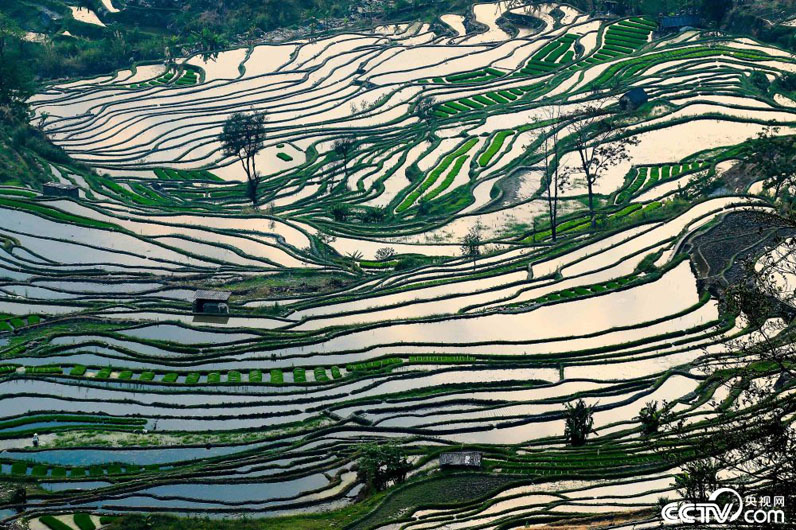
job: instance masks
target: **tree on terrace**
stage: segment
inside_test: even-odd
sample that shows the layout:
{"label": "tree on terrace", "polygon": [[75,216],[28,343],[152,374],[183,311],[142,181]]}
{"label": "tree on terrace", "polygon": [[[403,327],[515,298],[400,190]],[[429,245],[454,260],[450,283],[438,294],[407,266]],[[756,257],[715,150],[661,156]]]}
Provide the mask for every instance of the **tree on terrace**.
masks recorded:
{"label": "tree on terrace", "polygon": [[0,107],[4,108],[7,113],[16,114],[20,109],[24,109],[26,100],[33,92],[32,78],[21,57],[22,51],[22,32],[15,22],[0,13]]}
{"label": "tree on terrace", "polygon": [[483,243],[480,228],[477,226],[470,229],[470,230],[461,241],[460,248],[462,256],[473,261],[473,267],[475,270],[476,260],[481,254],[481,247]]}
{"label": "tree on terrace", "polygon": [[593,416],[594,406],[587,406],[583,399],[579,399],[574,405],[570,403],[566,403],[565,430],[565,436],[572,446],[578,447],[584,445],[588,436],[593,430]]}
{"label": "tree on terrace", "polygon": [[607,170],[620,164],[630,159],[628,148],[638,144],[638,139],[625,134],[625,129],[614,115],[601,106],[592,104],[587,106],[577,113],[571,116],[572,122],[570,129],[572,133],[567,137],[572,143],[579,160],[579,169],[583,171],[588,194],[588,204],[592,229],[596,226],[594,187]]}
{"label": "tree on terrace", "polygon": [[775,199],[780,198],[783,188],[788,189],[796,184],[796,137],[790,136],[779,136],[780,127],[768,127],[758,135],[750,150],[749,155],[746,160],[753,168],[759,177],[764,178],[764,189],[773,190]]}
{"label": "tree on terrace", "polygon": [[[344,176],[347,181],[349,175],[348,168],[351,155],[353,152],[355,143],[353,139],[349,138],[343,138],[338,140],[334,144],[333,149],[336,155],[344,160],[343,161]],[[330,194],[333,187],[334,186],[330,186]]]}
{"label": "tree on terrace", "polygon": [[247,178],[247,194],[253,205],[257,207],[257,193],[259,184],[262,178],[256,168],[256,157],[263,148],[266,137],[265,124],[268,118],[264,112],[257,112],[245,113],[239,112],[230,116],[226,121],[219,139],[222,144],[225,156],[234,156],[240,161]]}
{"label": "tree on terrace", "polygon": [[363,447],[360,454],[357,473],[358,479],[370,489],[382,491],[392,484],[397,484],[404,481],[411,467],[402,448],[394,443],[386,444],[370,444]]}
{"label": "tree on terrace", "polygon": [[569,182],[570,168],[562,167],[561,160],[562,153],[560,138],[561,111],[559,106],[552,106],[547,110],[546,121],[547,125],[543,128],[542,133],[544,139],[541,147],[542,151],[545,183],[545,189],[552,240],[557,241],[557,229],[560,193],[565,189]]}

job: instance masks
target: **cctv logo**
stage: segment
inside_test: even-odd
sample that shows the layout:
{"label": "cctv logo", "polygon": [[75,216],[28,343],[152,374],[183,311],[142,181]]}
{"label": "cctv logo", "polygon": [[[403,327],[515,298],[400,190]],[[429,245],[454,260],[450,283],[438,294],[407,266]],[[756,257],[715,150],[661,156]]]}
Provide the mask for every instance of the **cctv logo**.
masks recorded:
{"label": "cctv logo", "polygon": [[[765,523],[772,524],[785,524],[785,511],[773,509],[751,509],[744,511],[745,506],[741,495],[732,488],[720,488],[712,493],[708,501],[704,503],[682,502],[673,502],[664,506],[661,513],[664,524],[726,524],[735,522],[742,518],[742,521],[751,525]],[[720,506],[716,501],[724,494],[730,495],[734,499]]]}

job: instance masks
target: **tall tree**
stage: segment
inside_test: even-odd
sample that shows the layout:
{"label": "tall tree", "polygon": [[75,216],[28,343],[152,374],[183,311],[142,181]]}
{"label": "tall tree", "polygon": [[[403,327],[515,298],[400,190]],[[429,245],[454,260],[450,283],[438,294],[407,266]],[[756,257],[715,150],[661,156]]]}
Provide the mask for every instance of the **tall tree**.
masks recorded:
{"label": "tall tree", "polygon": [[587,186],[589,210],[592,228],[596,227],[594,187],[607,170],[629,159],[628,147],[638,144],[638,139],[632,136],[624,135],[624,128],[614,116],[608,110],[597,105],[588,105],[580,112],[571,117],[573,121],[571,127],[572,133],[569,137],[578,156],[580,164],[580,168],[583,172]]}
{"label": "tall tree", "polygon": [[358,479],[370,488],[380,492],[385,489],[391,484],[397,484],[404,481],[411,467],[402,448],[396,444],[370,444],[363,447],[360,454],[357,473]]}
{"label": "tall tree", "polygon": [[560,141],[560,130],[561,112],[559,106],[550,106],[547,112],[546,119],[547,126],[542,130],[543,140],[542,148],[546,198],[548,206],[548,215],[552,240],[557,241],[557,224],[560,194],[567,185],[569,180],[569,168],[561,166],[562,151]]}
{"label": "tall tree", "polygon": [[718,26],[727,14],[732,8],[733,4],[732,0],[702,0],[701,5],[702,3],[701,10],[704,18]]}
{"label": "tall tree", "polygon": [[5,107],[7,113],[16,114],[25,107],[25,102],[33,91],[32,78],[21,57],[22,32],[15,22],[0,13],[0,107]]}
{"label": "tall tree", "polygon": [[256,157],[263,148],[266,137],[265,124],[268,118],[264,112],[253,112],[249,113],[236,113],[230,116],[226,121],[219,139],[222,144],[225,156],[234,156],[240,161],[246,175],[248,184],[247,189],[248,195],[254,206],[257,207],[257,192],[261,177],[256,168]]}
{"label": "tall tree", "polygon": [[191,43],[205,61],[216,60],[221,49],[226,46],[226,41],[221,35],[204,26],[200,31],[193,33],[191,39]]}

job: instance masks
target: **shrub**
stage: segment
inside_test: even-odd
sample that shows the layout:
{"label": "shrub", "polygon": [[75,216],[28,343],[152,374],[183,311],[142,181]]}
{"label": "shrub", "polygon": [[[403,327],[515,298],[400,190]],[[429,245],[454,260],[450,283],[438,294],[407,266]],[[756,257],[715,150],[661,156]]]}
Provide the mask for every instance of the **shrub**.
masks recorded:
{"label": "shrub", "polygon": [[304,368],[297,367],[293,369],[294,382],[297,383],[305,383],[306,381],[306,374]]}
{"label": "shrub", "polygon": [[278,369],[270,369],[270,382],[273,384],[283,384],[284,378],[282,370]]}
{"label": "shrub", "polygon": [[653,434],[657,432],[663,420],[664,413],[663,409],[659,410],[657,401],[651,401],[646,403],[644,407],[640,411],[637,417],[642,426],[642,430],[644,434],[649,435]]}
{"label": "shrub", "polygon": [[70,373],[71,376],[82,376],[86,373],[87,367],[82,365],[77,365],[72,368],[72,369]]}
{"label": "shrub", "polygon": [[248,376],[249,383],[261,383],[262,381],[262,371],[260,370],[251,370],[249,373],[249,378]]}
{"label": "shrub", "polygon": [[593,406],[587,406],[582,398],[573,405],[570,403],[566,403],[565,431],[564,435],[572,446],[580,446],[584,445],[588,436],[593,431]]}

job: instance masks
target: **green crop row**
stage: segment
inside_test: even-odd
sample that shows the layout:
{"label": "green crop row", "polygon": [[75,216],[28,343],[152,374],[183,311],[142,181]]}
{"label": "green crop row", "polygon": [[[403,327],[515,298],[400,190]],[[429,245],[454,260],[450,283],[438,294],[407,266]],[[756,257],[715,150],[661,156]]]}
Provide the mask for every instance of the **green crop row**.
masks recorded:
{"label": "green crop row", "polygon": [[206,170],[179,170],[168,168],[156,168],[153,171],[158,178],[162,180],[203,180],[222,181],[223,179]]}
{"label": "green crop row", "polygon": [[492,68],[483,68],[485,69],[450,75],[443,78],[434,78],[433,81],[437,83],[455,83],[478,82],[482,82],[487,81],[504,76],[505,74],[499,70]]}
{"label": "green crop row", "polygon": [[398,358],[388,358],[386,359],[357,363],[347,365],[347,370],[351,372],[376,371],[394,366],[403,362]]}
{"label": "green crop row", "polygon": [[450,186],[458,175],[464,164],[469,158],[466,154],[457,158],[456,161],[451,169],[447,174],[443,180],[435,189],[431,190],[428,194],[421,198],[421,202],[433,200],[436,197]]}
{"label": "green crop row", "polygon": [[437,364],[448,363],[463,363],[476,361],[473,356],[465,355],[413,355],[409,357],[409,363],[433,363]]}
{"label": "green crop row", "polygon": [[442,162],[433,170],[429,174],[417,188],[409,194],[406,198],[395,210],[399,213],[409,208],[422,194],[426,192],[457,158],[465,154],[478,143],[478,138],[472,138],[467,141],[455,151],[443,158]]}
{"label": "green crop row", "polygon": [[496,134],[492,142],[485,152],[480,156],[478,162],[481,167],[486,167],[503,146],[507,138],[515,133],[513,130],[507,130],[505,131],[501,131]]}
{"label": "green crop row", "polygon": [[29,366],[25,368],[25,374],[62,374],[62,368],[59,366]]}
{"label": "green crop row", "polygon": [[90,515],[86,513],[76,513],[73,517],[74,522],[78,526],[79,530],[96,530],[96,526],[92,520]]}
{"label": "green crop row", "polygon": [[8,318],[4,320],[0,320],[0,332],[7,331],[9,332],[30,325],[34,325],[41,322],[41,318],[37,315],[27,315],[29,316],[15,317]]}
{"label": "green crop row", "polygon": [[644,167],[633,170],[633,177],[628,187],[619,194],[617,201],[619,203],[627,202],[642,186],[646,180],[648,175],[649,169]]}
{"label": "green crop row", "polygon": [[554,301],[565,300],[578,297],[589,296],[593,294],[597,294],[620,288],[638,279],[633,276],[627,276],[608,282],[586,286],[580,286],[552,293],[536,299],[534,302],[540,304]]}
{"label": "green crop row", "polygon": [[73,530],[72,527],[50,515],[43,515],[39,520],[39,522],[48,528],[52,530]]}

